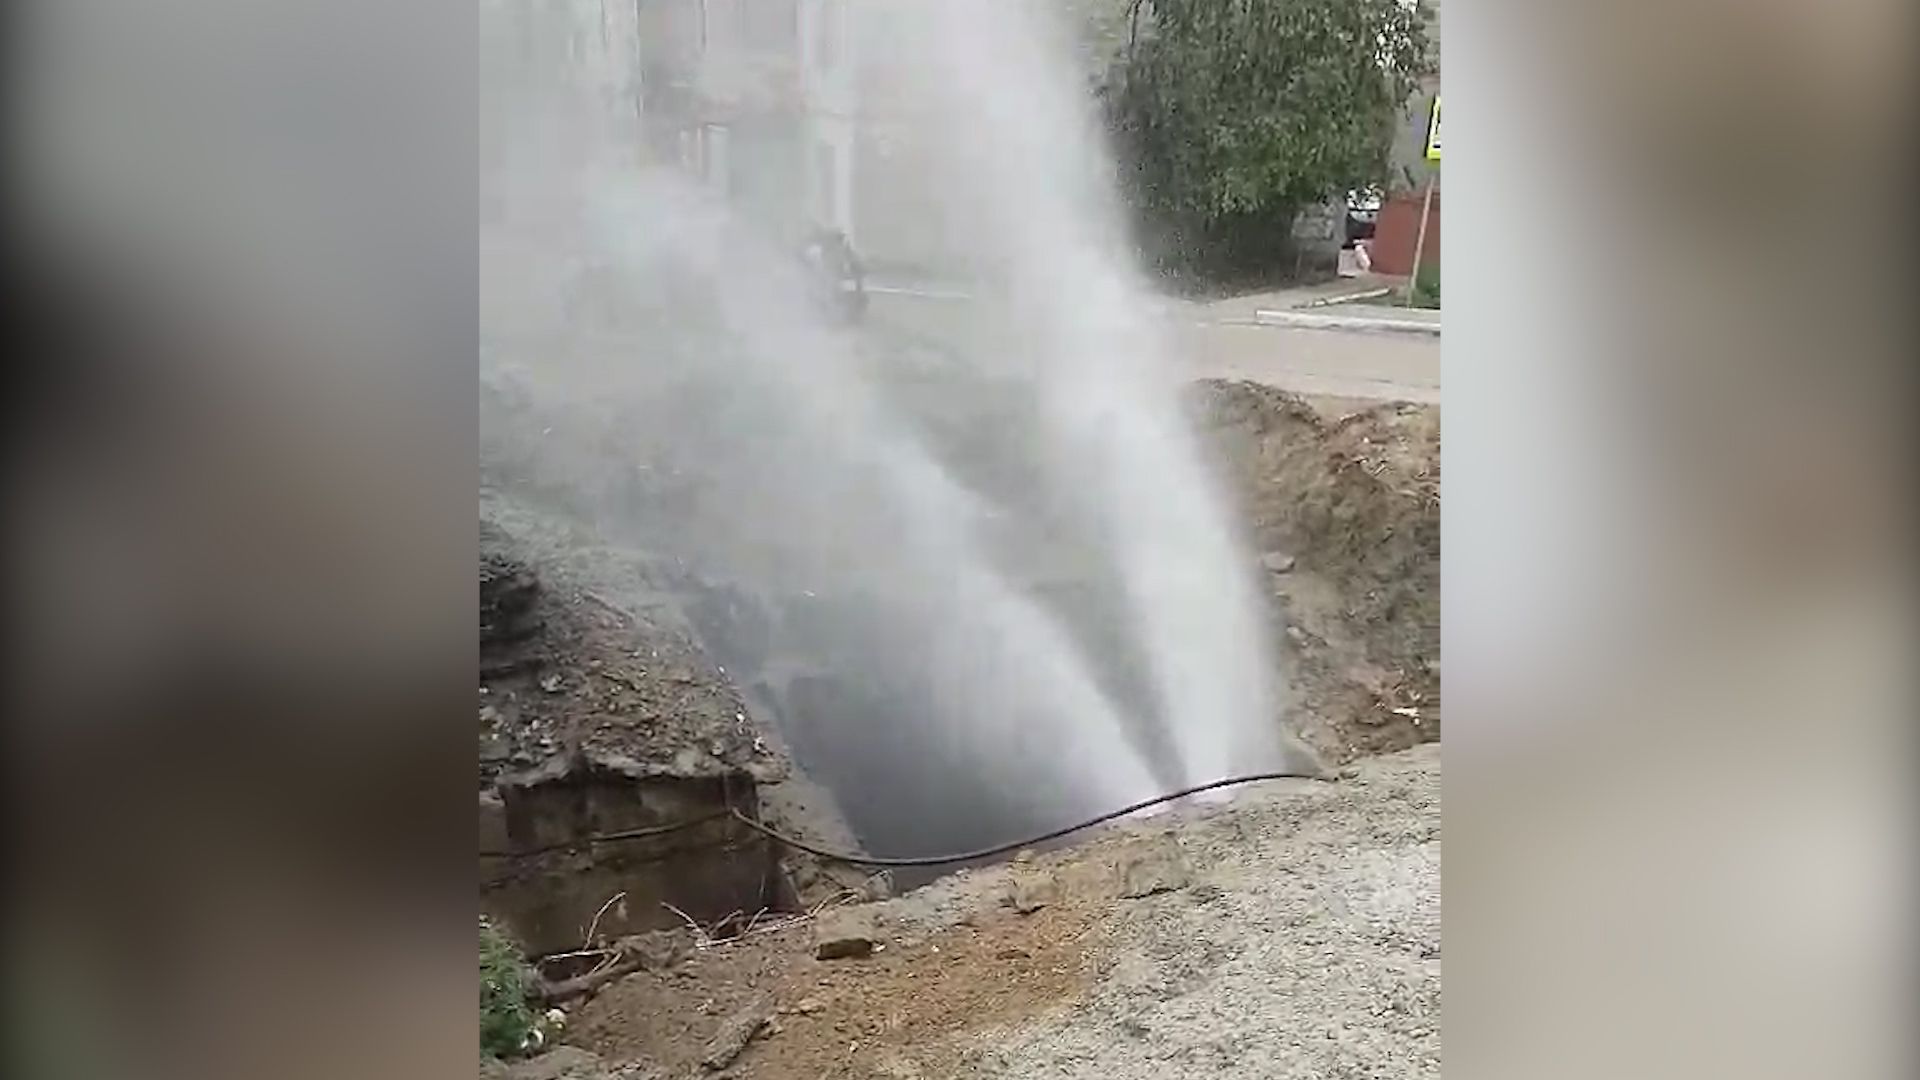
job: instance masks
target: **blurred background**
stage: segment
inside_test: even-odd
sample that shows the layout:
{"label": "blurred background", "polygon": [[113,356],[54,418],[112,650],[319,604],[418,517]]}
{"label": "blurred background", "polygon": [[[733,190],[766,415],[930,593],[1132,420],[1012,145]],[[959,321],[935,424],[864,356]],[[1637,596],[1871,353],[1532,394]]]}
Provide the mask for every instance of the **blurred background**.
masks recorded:
{"label": "blurred background", "polygon": [[[1447,1066],[1469,1076],[1910,1076],[1913,698],[1911,402],[1913,261],[1907,254],[1916,12],[1895,0],[1542,4],[1455,1],[1446,22],[1450,199],[1424,153],[1438,93],[1411,79],[1398,181],[1328,197],[1321,213],[1239,224],[1289,251],[1289,272],[1378,276],[1404,307],[1440,293],[1422,246],[1446,230],[1445,401],[1442,643],[1453,694],[1446,797]],[[72,0],[15,5],[9,30],[15,283],[27,328],[10,476],[10,770],[16,874],[8,928],[9,1048],[25,1076],[466,1076],[474,1066],[469,712],[475,672],[476,10],[473,4],[184,0],[162,7]],[[1244,264],[1213,213],[1172,202],[1127,227],[1139,262],[1197,299]],[[1303,392],[1348,393],[1355,365],[1419,398],[1440,394],[1425,359],[1370,351],[1330,366],[1284,365]],[[872,285],[935,295],[951,284],[910,255],[942,237],[902,226],[899,258],[877,262]],[[855,153],[829,126],[814,172],[822,208],[856,222],[829,171]],[[742,150],[708,133],[672,148],[711,170]],[[1259,218],[1228,183],[1205,206]],[[1116,47],[1129,33],[1125,5],[1107,22]]]}
{"label": "blurred background", "polygon": [[424,1075],[471,1057],[471,837],[465,718],[473,678],[474,20],[463,5],[189,3],[140,7],[84,2],[18,5],[8,13],[11,251],[26,329],[9,474],[9,780],[17,869],[8,932],[9,1052],[23,1058],[17,1076]]}
{"label": "blurred background", "polygon": [[[1473,1075],[1895,1075],[1908,1052],[1896,1017],[1910,1010],[1912,685],[1910,412],[1912,266],[1893,237],[1906,234],[1913,68],[1911,4],[1452,4],[1448,29],[1450,162],[1446,390],[1443,646],[1452,696],[1447,792],[1448,1067]],[[1841,224],[1861,205],[1879,206],[1871,225]]]}

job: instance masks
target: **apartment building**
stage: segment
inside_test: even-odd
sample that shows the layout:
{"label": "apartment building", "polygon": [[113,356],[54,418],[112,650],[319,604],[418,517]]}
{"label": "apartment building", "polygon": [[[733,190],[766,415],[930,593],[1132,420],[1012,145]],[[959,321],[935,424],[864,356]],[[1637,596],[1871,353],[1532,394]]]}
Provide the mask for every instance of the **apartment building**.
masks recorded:
{"label": "apartment building", "polygon": [[777,227],[824,224],[853,234],[852,167],[855,124],[853,61],[844,0],[636,0],[645,136],[657,158],[675,161],[741,207]]}

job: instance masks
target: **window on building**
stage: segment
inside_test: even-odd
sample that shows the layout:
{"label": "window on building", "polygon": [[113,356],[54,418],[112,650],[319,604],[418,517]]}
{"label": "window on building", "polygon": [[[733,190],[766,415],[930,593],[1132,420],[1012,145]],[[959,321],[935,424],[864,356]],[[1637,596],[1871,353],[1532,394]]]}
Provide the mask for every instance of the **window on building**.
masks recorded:
{"label": "window on building", "polygon": [[790,53],[798,46],[798,0],[740,0],[740,33],[743,44],[754,51]]}
{"label": "window on building", "polygon": [[730,141],[728,127],[710,124],[703,127],[703,140],[704,178],[707,184],[716,191],[727,192],[730,187]]}
{"label": "window on building", "polygon": [[840,5],[839,0],[821,0],[818,6],[814,32],[814,49],[815,63],[821,71],[831,71],[838,61],[838,47],[841,30]]}
{"label": "window on building", "polygon": [[840,224],[836,219],[838,168],[837,156],[832,145],[816,142],[814,150],[814,186],[813,215],[817,223],[823,226],[836,226]]}

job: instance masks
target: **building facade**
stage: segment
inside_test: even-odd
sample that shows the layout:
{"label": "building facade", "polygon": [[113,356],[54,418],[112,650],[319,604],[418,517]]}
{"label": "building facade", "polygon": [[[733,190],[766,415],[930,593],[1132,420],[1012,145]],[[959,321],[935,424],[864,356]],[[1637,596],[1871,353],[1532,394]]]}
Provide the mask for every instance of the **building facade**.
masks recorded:
{"label": "building facade", "polygon": [[848,31],[844,0],[626,0],[636,4],[647,140],[656,158],[675,161],[748,212],[783,230],[817,224],[853,233],[852,172],[855,121],[852,40]]}

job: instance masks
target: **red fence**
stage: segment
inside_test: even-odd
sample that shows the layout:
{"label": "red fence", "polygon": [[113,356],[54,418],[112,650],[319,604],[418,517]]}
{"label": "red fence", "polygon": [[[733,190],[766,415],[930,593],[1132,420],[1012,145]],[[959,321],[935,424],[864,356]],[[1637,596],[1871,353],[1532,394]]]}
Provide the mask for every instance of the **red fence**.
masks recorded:
{"label": "red fence", "polygon": [[[1375,235],[1368,251],[1372,271],[1379,274],[1405,276],[1411,274],[1424,194],[1413,192],[1391,196],[1383,204],[1378,214]],[[1420,257],[1424,265],[1437,265],[1440,258],[1440,192],[1434,192],[1428,221],[1425,245]]]}

